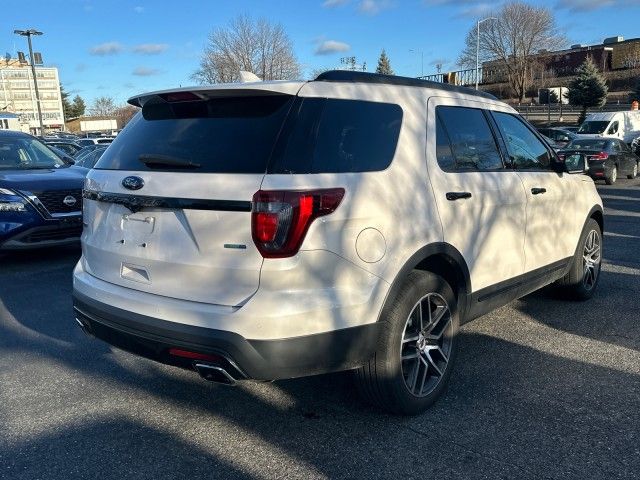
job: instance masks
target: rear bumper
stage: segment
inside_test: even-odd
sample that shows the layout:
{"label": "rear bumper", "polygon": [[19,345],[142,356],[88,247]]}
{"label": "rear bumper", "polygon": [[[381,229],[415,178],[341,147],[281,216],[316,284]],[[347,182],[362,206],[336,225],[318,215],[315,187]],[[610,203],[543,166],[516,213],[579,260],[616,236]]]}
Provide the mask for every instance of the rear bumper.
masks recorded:
{"label": "rear bumper", "polygon": [[216,360],[206,360],[210,364],[222,367],[236,379],[272,380],[305,376],[355,368],[365,363],[373,354],[377,341],[379,324],[375,323],[306,336],[282,339],[260,340],[249,340],[237,333],[168,321],[123,310],[92,299],[74,289],[73,297],[75,316],[88,333],[121,349],[164,363],[185,368],[193,368],[197,361],[171,355],[168,351],[173,348],[217,356]]}
{"label": "rear bumper", "polygon": [[594,179],[602,179],[611,175],[611,166],[606,164],[605,162],[593,162],[589,163],[589,167],[588,172],[589,176]]}

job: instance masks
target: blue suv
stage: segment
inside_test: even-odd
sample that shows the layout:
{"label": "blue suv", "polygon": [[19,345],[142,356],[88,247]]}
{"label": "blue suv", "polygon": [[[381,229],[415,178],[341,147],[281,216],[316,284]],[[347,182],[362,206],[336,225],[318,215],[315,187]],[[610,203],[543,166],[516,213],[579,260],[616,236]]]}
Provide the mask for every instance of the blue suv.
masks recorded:
{"label": "blue suv", "polygon": [[78,242],[82,229],[82,191],[86,170],[68,166],[46,146],[31,135],[19,132],[3,130],[0,133],[0,250],[13,250],[70,244]]}

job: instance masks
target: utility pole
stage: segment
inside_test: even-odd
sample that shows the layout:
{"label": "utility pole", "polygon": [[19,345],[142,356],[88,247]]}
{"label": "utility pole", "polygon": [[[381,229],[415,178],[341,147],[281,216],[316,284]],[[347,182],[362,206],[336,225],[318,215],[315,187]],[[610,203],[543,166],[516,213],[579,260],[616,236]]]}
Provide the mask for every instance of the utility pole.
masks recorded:
{"label": "utility pole", "polygon": [[496,17],[489,17],[484,19],[477,21],[477,26],[476,59],[476,74],[475,89],[478,90],[479,86],[479,62],[480,30],[480,24],[486,21],[492,20],[496,20]]}
{"label": "utility pole", "polygon": [[44,135],[44,128],[42,116],[41,105],[37,81],[31,36],[36,35],[42,35],[43,33],[34,29],[27,30],[14,30],[14,34],[16,34],[27,37],[28,41],[31,69],[33,77],[36,99],[37,109],[38,113],[38,117],[40,129],[40,135]]}
{"label": "utility pole", "polygon": [[561,86],[558,88],[560,89],[559,100],[559,121],[562,122],[563,122],[563,87]]}

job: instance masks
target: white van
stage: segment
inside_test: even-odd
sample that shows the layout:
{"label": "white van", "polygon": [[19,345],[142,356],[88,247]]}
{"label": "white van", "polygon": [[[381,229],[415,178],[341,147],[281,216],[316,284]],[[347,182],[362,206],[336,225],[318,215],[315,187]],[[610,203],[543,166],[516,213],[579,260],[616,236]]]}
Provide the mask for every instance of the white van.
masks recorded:
{"label": "white van", "polygon": [[640,111],[624,111],[622,112],[602,112],[589,114],[576,133],[579,135],[608,137],[620,139],[629,145],[634,140],[640,136]]}

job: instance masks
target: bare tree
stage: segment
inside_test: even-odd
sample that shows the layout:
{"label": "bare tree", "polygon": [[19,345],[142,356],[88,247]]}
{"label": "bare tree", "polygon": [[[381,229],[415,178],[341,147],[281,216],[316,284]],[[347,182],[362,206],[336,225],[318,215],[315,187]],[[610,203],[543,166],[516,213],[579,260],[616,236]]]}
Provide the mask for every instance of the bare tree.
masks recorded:
{"label": "bare tree", "polygon": [[[499,11],[493,13],[494,20],[486,21],[481,25],[479,38],[480,42],[480,62],[493,61],[491,66],[504,71],[506,78],[520,102],[524,100],[527,89],[532,84],[533,69],[536,63],[536,54],[542,51],[559,49],[566,45],[566,38],[558,33],[553,15],[548,8],[535,6],[516,1],[503,5]],[[471,68],[476,66],[476,42],[478,37],[475,25],[466,36],[465,47],[458,60],[459,64]]]}
{"label": "bare tree", "polygon": [[140,109],[128,104],[118,107],[114,110],[113,115],[116,119],[120,128],[123,128]]}
{"label": "bare tree", "polygon": [[115,113],[116,107],[114,99],[110,97],[104,96],[96,99],[93,104],[89,111],[91,115],[98,116],[110,116]]}
{"label": "bare tree", "polygon": [[239,70],[252,72],[264,80],[298,79],[300,75],[300,66],[293,50],[292,44],[282,25],[278,23],[274,24],[265,19],[254,20],[248,16],[239,16],[230,22],[227,27],[217,28],[211,32],[200,62],[200,67],[191,77],[202,84],[239,81]]}

